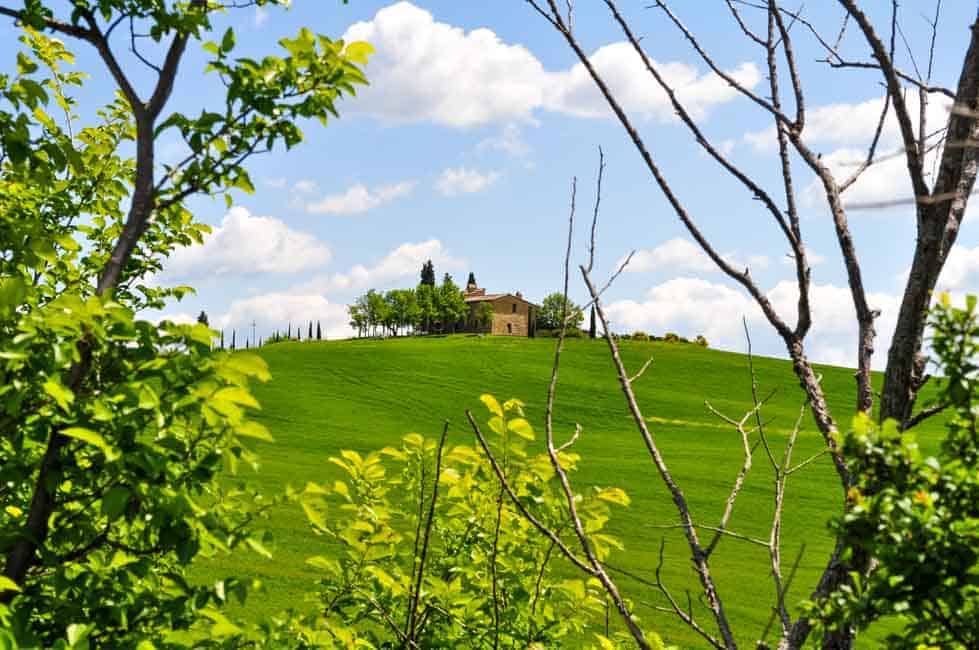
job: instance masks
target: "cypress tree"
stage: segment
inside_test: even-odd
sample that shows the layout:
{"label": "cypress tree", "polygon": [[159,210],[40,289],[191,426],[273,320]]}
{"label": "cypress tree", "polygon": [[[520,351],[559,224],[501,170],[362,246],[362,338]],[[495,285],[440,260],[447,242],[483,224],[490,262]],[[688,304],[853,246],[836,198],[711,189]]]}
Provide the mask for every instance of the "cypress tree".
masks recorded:
{"label": "cypress tree", "polygon": [[287,334],[287,339],[291,339],[292,338],[291,331],[291,321],[288,325]]}
{"label": "cypress tree", "polygon": [[313,325],[311,320],[309,323],[307,340],[312,340],[313,338]]}
{"label": "cypress tree", "polygon": [[246,336],[246,342],[245,349],[249,349],[250,347],[250,343],[248,338]]}
{"label": "cypress tree", "polygon": [[421,272],[421,283],[433,287],[436,285],[434,266],[430,258],[423,266]]}
{"label": "cypress tree", "polygon": [[220,349],[225,349],[225,344],[224,333],[223,329],[222,329],[220,337]]}
{"label": "cypress tree", "polygon": [[320,321],[317,321],[316,332],[316,340],[318,341],[322,339],[322,335],[321,330]]}
{"label": "cypress tree", "polygon": [[232,332],[231,349],[234,350],[236,349],[236,330],[233,330]]}
{"label": "cypress tree", "polygon": [[596,338],[596,312],[594,304],[591,306],[590,319],[589,336],[592,340]]}

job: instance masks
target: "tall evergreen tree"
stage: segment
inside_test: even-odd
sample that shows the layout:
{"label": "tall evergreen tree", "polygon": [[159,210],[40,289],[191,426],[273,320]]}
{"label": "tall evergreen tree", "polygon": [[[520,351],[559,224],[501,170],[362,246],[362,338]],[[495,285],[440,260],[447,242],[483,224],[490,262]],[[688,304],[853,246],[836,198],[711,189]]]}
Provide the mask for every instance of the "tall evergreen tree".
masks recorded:
{"label": "tall evergreen tree", "polygon": [[287,339],[290,339],[290,341],[292,337],[291,330],[291,321],[288,325],[287,334]]}
{"label": "tall evergreen tree", "polygon": [[432,287],[436,286],[435,272],[433,262],[429,259],[423,266],[421,272],[421,284],[427,285]]}
{"label": "tall evergreen tree", "polygon": [[203,309],[197,317],[197,322],[206,326],[209,326],[209,321],[206,313]]}
{"label": "tall evergreen tree", "polygon": [[316,330],[316,340],[318,341],[322,339],[322,335],[321,330],[320,321],[317,321]]}
{"label": "tall evergreen tree", "polygon": [[222,329],[220,337],[220,347],[222,350],[225,349],[225,344],[224,333],[223,329]]}
{"label": "tall evergreen tree", "polygon": [[307,340],[312,340],[313,338],[313,325],[311,320],[309,323]]}
{"label": "tall evergreen tree", "polygon": [[589,338],[595,339],[597,334],[596,321],[596,312],[594,304],[592,304],[590,312],[590,317]]}
{"label": "tall evergreen tree", "polygon": [[232,332],[231,349],[234,350],[236,349],[236,330],[233,329]]}

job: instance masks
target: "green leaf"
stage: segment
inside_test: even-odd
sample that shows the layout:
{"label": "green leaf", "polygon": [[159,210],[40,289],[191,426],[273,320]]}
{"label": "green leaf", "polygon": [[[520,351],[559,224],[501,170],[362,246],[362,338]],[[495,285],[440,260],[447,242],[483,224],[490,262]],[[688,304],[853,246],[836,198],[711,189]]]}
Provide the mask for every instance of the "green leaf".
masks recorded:
{"label": "green leaf", "polygon": [[228,53],[235,47],[235,35],[233,29],[229,27],[223,35],[220,48],[222,53]]}
{"label": "green leaf", "polygon": [[70,427],[61,431],[62,435],[88,443],[97,447],[103,451],[108,451],[112,449],[103,437],[98,433],[89,429],[81,427]]}
{"label": "green leaf", "polygon": [[240,387],[228,387],[217,390],[211,397],[211,401],[224,402],[228,402],[238,405],[257,409],[261,408],[259,403],[250,393],[247,389]]}
{"label": "green leaf", "polygon": [[159,407],[160,403],[159,398],[154,390],[148,385],[145,384],[140,387],[138,397],[138,405],[140,409],[151,410]]}
{"label": "green leaf", "polygon": [[101,507],[102,514],[109,518],[110,521],[119,517],[124,511],[129,501],[130,491],[128,488],[121,486],[116,486],[111,488],[103,495]]}
{"label": "green leaf", "polygon": [[5,315],[11,313],[24,302],[27,292],[27,287],[22,277],[0,277],[0,315]]}
{"label": "green leaf", "polygon": [[74,401],[74,394],[66,387],[57,381],[49,379],[42,384],[43,389],[49,396],[53,398],[62,410],[67,412]]}
{"label": "green leaf", "polygon": [[229,356],[224,363],[228,367],[241,373],[247,376],[253,377],[261,381],[268,381],[271,377],[267,364],[264,359],[254,353],[240,352]]}
{"label": "green leaf", "polygon": [[617,487],[601,489],[596,495],[598,498],[608,502],[624,506],[630,506],[631,501],[625,491]]}
{"label": "green leaf", "polygon": [[260,440],[267,442],[276,442],[265,426],[255,421],[249,420],[238,426],[236,430],[237,435]]}
{"label": "green leaf", "polygon": [[272,558],[271,552],[267,550],[263,544],[258,540],[252,537],[248,537],[245,541],[248,546],[254,551],[260,555],[267,558]]}

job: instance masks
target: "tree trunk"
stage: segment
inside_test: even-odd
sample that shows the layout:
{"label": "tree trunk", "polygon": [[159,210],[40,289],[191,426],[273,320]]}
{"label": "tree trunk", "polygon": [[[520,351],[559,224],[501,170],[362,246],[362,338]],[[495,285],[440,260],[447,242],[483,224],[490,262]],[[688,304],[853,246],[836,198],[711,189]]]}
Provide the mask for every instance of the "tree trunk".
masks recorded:
{"label": "tree trunk", "polygon": [[979,28],[973,23],[970,42],[961,70],[953,110],[949,118],[946,145],[943,151],[938,176],[930,199],[917,204],[917,243],[889,353],[880,403],[880,419],[894,418],[905,424],[910,418],[918,392],[924,380],[925,359],[921,352],[930,299],[949,252],[956,239],[970,194],[973,190],[977,171],[977,152],[975,146],[962,146],[967,143],[975,143],[979,135],[976,113],[979,108]]}

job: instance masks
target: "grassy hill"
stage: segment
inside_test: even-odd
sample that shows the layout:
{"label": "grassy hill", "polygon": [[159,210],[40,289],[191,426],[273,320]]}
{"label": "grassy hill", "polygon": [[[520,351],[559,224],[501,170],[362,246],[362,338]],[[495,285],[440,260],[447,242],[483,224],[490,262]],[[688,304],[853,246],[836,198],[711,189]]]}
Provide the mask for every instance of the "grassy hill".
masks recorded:
{"label": "grassy hill", "polygon": [[[269,494],[280,493],[286,484],[332,481],[340,470],[325,461],[342,448],[369,451],[395,442],[412,430],[435,438],[444,419],[451,420],[450,443],[474,443],[465,423],[464,409],[483,415],[478,396],[485,392],[525,400],[528,419],[543,432],[543,408],[555,340],[460,337],[275,344],[259,351],[270,366],[274,380],[254,390],[264,409],[257,417],[271,429],[277,443],[260,446],[263,467],[254,479]],[[664,579],[675,594],[699,593],[681,531],[664,527],[677,521],[673,504],[657,476],[626,409],[604,341],[569,340],[563,362],[556,404],[556,431],[570,433],[578,421],[584,431],[575,449],[585,457],[575,479],[579,490],[590,484],[619,485],[633,497],[629,509],[615,508],[610,528],[627,546],[613,561],[626,569],[652,579],[661,537],[667,539]],[[626,367],[637,369],[652,354],[655,362],[635,387],[646,416],[654,419],[653,430],[698,522],[715,525],[742,459],[739,435],[707,412],[704,399],[725,413],[739,418],[750,406],[750,387],[746,356],[689,345],[626,341],[621,346]],[[311,535],[299,507],[282,506],[271,519],[274,560],[242,555],[214,560],[199,571],[203,581],[231,574],[258,576],[268,589],[245,606],[251,616],[304,605],[303,599],[313,590],[318,571],[304,563],[307,557],[323,553],[322,540]],[[807,596],[832,547],[824,522],[838,508],[840,486],[825,456],[789,480],[784,528],[784,566],[806,545],[788,600],[792,605]],[[761,547],[725,538],[712,559],[713,571],[729,614],[746,647],[767,624],[773,599],[767,552]],[[762,392],[778,391],[765,413],[775,445],[780,448],[801,404],[801,392],[788,362],[756,357],[755,364]],[[729,526],[740,533],[767,539],[771,515],[772,473],[760,448]],[[701,641],[671,615],[656,613],[651,607],[664,604],[657,592],[619,576],[620,588],[638,605],[638,613],[669,640],[684,647],[699,647]],[[854,401],[852,369],[820,367],[829,402],[845,427]],[[794,457],[801,460],[822,449],[822,439],[810,423],[800,437]],[[922,436],[933,442],[939,437],[935,425]]]}

